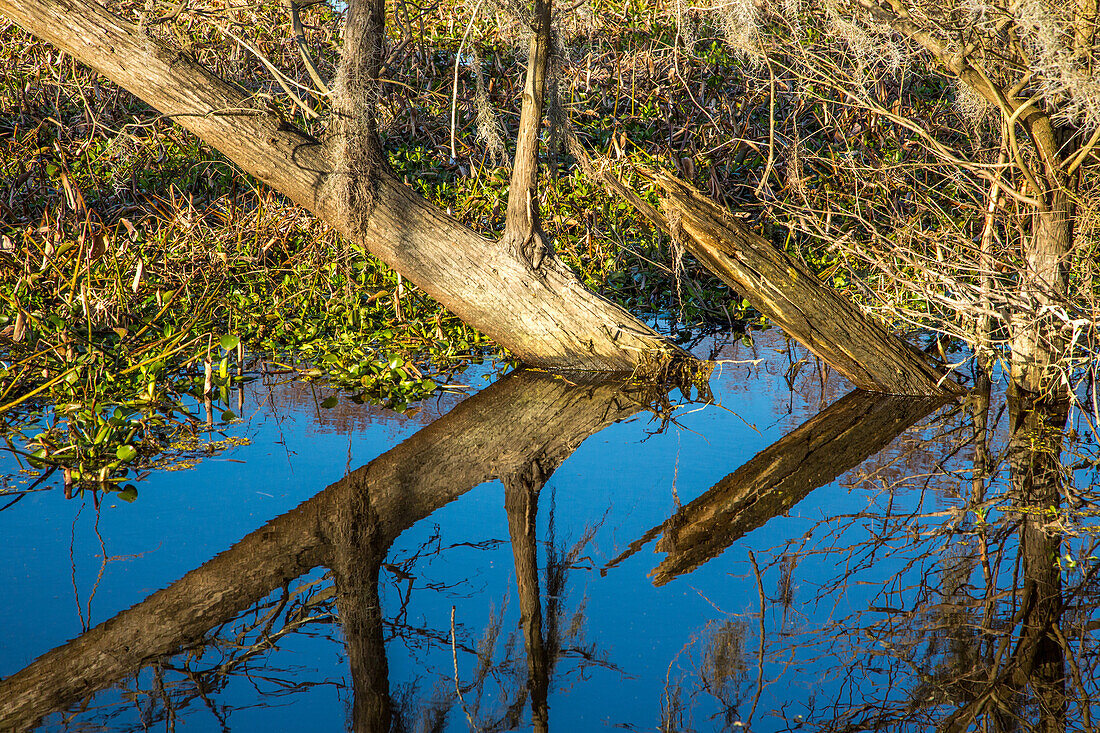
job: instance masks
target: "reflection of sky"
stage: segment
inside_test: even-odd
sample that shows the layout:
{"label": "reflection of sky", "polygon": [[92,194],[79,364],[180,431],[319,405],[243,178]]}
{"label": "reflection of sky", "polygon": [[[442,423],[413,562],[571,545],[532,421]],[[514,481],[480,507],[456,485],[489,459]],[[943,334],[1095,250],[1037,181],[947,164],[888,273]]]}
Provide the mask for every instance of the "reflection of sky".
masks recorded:
{"label": "reflection of sky", "polygon": [[[667,686],[692,677],[708,629],[731,619],[744,621],[749,699],[755,689],[758,592],[747,550],[752,549],[763,567],[764,593],[775,596],[779,572],[768,568],[778,549],[824,518],[866,510],[870,491],[843,479],[810,494],[785,517],[776,518],[695,571],[657,589],[646,576],[662,558],[651,543],[602,575],[599,571],[643,534],[819,410],[823,378],[811,357],[793,380],[793,393],[783,376],[805,351],[774,340],[775,331],[758,335],[756,350],[734,345],[719,354],[726,362],[711,383],[719,406],[682,405],[664,433],[649,413],[642,413],[588,438],[554,474],[540,497],[538,537],[547,539],[552,509],[556,541],[570,547],[589,527],[599,527],[568,579],[565,624],[584,599],[586,641],[622,672],[595,667],[579,675],[575,658],[560,662],[551,686],[550,717],[554,730],[583,730],[624,725],[654,730]],[[250,439],[252,444],[204,460],[191,470],[157,473],[139,484],[138,500],[130,505],[107,497],[97,520],[90,498],[66,501],[59,490],[34,493],[0,515],[0,579],[7,601],[0,605],[0,676],[12,674],[43,652],[81,633],[81,615],[97,624],[162,588],[244,536],[395,445],[454,402],[448,397],[411,419],[347,406],[326,415],[301,385],[279,391],[256,388],[248,395],[243,424],[227,430]],[[448,635],[452,605],[460,640],[475,646],[492,612],[505,608],[504,636],[518,632],[518,604],[501,485],[497,481],[474,489],[400,536],[390,552],[392,562],[410,556],[439,529],[442,554],[413,564],[414,590],[403,623]],[[239,677],[215,696],[217,704],[230,706],[232,730],[343,729],[350,692],[330,683],[290,696],[266,699]],[[813,628],[868,606],[882,585],[852,586],[819,606],[807,605],[821,583],[837,575],[837,555],[819,554],[802,559],[795,572],[795,603],[785,623],[778,608],[769,607],[768,630]],[[768,658],[756,730],[780,727],[768,713],[790,703],[792,717],[811,695],[835,693],[835,685],[819,679],[835,672],[836,659],[800,663],[783,672],[784,660]],[[261,663],[315,682],[348,682],[344,650],[330,639],[292,634]],[[450,645],[406,646],[395,640],[388,647],[391,690],[418,680],[421,697],[454,684]],[[685,701],[697,729],[721,728],[713,703],[704,696]],[[383,602],[388,617],[397,611],[406,583],[383,570]],[[178,722],[181,727],[206,731],[217,723],[194,701]],[[905,562],[885,555],[864,578],[886,580]],[[866,539],[864,525],[856,523],[827,541],[837,544]],[[825,402],[833,402],[847,387],[831,374],[824,380]],[[901,491],[895,511],[922,498],[919,490]],[[459,675],[469,680],[474,659],[459,653]],[[884,465],[904,439],[867,464]],[[457,707],[449,720],[455,731],[467,728]],[[117,691],[98,695],[95,706],[119,700]],[[132,711],[117,720],[117,730],[137,722]],[[937,495],[923,508],[931,512],[947,501]],[[148,671],[138,679],[145,689],[152,683]],[[260,682],[257,687],[268,693],[277,685]],[[481,385],[479,375],[463,379]]]}

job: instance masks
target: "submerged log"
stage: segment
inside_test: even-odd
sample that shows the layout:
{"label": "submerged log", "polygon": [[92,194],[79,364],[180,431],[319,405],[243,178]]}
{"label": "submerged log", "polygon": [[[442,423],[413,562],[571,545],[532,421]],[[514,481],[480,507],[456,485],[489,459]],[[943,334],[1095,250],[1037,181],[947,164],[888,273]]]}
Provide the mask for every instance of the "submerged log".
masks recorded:
{"label": "submerged log", "polygon": [[[663,171],[654,176],[668,218],[646,205],[639,210],[671,233],[692,255],[791,336],[849,379],[857,387],[868,391],[901,395],[928,395],[961,394],[965,391],[941,370],[932,365],[927,357],[816,277],[806,266],[726,214],[724,210],[691,186]],[[636,197],[628,197],[637,207]],[[603,176],[605,183],[613,176]]]}
{"label": "submerged log", "polygon": [[81,0],[0,0],[0,14],[106,76],[223,153],[243,170],[314,213],[348,239],[370,251],[469,324],[488,335],[526,363],[548,368],[656,372],[682,351],[621,308],[584,287],[566,265],[553,256],[534,267],[512,246],[482,237],[421,198],[380,167],[362,185],[371,191],[369,212],[349,212],[342,196],[352,174],[334,163],[333,144],[324,144],[292,125],[265,104],[208,71],[184,53],[148,36],[141,28],[95,3]]}
{"label": "submerged log", "polygon": [[660,586],[722,554],[734,541],[790,509],[813,491],[877,453],[905,430],[944,402],[944,398],[886,396],[856,389],[765,450],[630,545],[630,549],[611,564],[617,564],[660,534],[655,550],[669,554],[651,573],[654,584]]}
{"label": "submerged log", "polygon": [[[0,681],[0,731],[32,729],[45,715],[68,707],[136,672],[155,659],[200,646],[209,630],[227,621],[287,583],[321,564],[335,569],[339,578],[369,572],[352,558],[357,546],[376,559],[407,528],[484,481],[514,477],[535,462],[548,466],[560,464],[590,435],[641,410],[644,404],[622,383],[575,385],[545,374],[519,370],[455,407],[451,412],[293,510],[277,517],[163,590],[38,658],[25,668]],[[378,619],[353,611],[351,620],[367,647],[351,650],[354,660],[371,658],[370,637]],[[384,714],[378,699],[360,711],[366,719]],[[364,689],[375,687],[366,679]]]}

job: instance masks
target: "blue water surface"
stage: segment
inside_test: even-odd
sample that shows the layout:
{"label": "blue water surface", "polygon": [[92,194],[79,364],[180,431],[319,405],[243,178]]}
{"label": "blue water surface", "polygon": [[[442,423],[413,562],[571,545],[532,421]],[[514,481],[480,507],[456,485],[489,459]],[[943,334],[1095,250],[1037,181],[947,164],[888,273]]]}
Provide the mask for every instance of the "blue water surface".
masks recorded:
{"label": "blue water surface", "polygon": [[[967,483],[952,464],[970,457],[965,409],[953,402],[925,418],[876,455],[821,487],[690,572],[657,587],[651,573],[665,556],[645,534],[850,390],[849,384],[775,330],[719,346],[710,402],[687,399],[674,390],[662,416],[643,410],[588,437],[556,468],[538,496],[536,533],[544,628],[556,607],[563,652],[554,660],[547,701],[552,730],[786,730],[817,720],[838,720],[837,705],[858,705],[852,690],[869,690],[894,703],[900,694],[882,680],[897,673],[897,655],[873,662],[874,646],[851,622],[854,613],[875,629],[877,609],[896,601],[916,609],[928,595],[910,591],[943,565],[927,544],[953,547],[943,514],[966,505]],[[241,419],[207,438],[238,440],[182,470],[156,470],[138,484],[137,500],[87,491],[68,500],[52,478],[0,513],[0,584],[7,590],[0,608],[0,678],[9,678],[44,654],[143,600],[402,442],[498,377],[490,368],[460,375],[469,388],[427,400],[412,417],[342,400],[333,410],[319,407],[331,390],[271,376],[245,385]],[[389,694],[397,727],[428,731],[433,708],[447,730],[531,728],[523,632],[502,482],[490,479],[398,535],[379,574]],[[306,622],[280,611],[266,630],[264,620],[282,592],[210,630],[203,642],[163,659],[150,659],[141,669],[62,711],[42,711],[43,730],[340,730],[354,727],[352,680],[328,570],[318,566],[286,586],[296,599],[318,595]],[[926,651],[897,689],[911,693],[940,651]],[[34,478],[9,457],[3,467],[14,488]],[[557,558],[565,586],[551,599],[546,569]],[[890,519],[908,514],[912,533]],[[859,667],[856,683],[843,670]],[[992,427],[1003,437],[1004,419]]]}

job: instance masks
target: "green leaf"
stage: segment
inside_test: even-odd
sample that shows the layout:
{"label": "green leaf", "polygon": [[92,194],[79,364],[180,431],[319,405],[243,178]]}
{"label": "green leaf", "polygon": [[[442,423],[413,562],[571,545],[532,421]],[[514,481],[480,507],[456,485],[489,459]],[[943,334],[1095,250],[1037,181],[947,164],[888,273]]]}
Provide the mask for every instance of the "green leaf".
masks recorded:
{"label": "green leaf", "polygon": [[129,462],[135,459],[138,454],[136,450],[133,446],[127,444],[118,446],[115,452],[118,459],[123,462]]}
{"label": "green leaf", "polygon": [[32,467],[38,468],[44,465],[44,460],[47,456],[47,452],[46,448],[40,448],[31,454],[30,453],[29,462]]}
{"label": "green leaf", "polygon": [[237,419],[237,415],[233,411],[229,410],[225,410],[221,415],[221,421],[227,423]]}
{"label": "green leaf", "polygon": [[335,394],[322,401],[320,406],[327,409],[335,407],[338,403],[338,398]]}
{"label": "green leaf", "polygon": [[137,489],[131,484],[127,484],[117,494],[118,498],[127,502],[133,502],[137,497]]}
{"label": "green leaf", "polygon": [[219,342],[222,349],[229,351],[237,348],[240,342],[239,336],[233,335],[225,335],[221,337]]}

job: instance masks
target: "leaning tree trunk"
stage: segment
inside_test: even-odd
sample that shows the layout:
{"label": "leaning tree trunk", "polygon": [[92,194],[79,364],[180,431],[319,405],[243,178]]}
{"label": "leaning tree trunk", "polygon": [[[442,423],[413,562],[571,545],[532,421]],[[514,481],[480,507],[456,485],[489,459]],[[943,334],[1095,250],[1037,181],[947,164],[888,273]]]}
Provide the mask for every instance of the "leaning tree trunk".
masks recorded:
{"label": "leaning tree trunk", "polygon": [[[331,147],[353,166],[339,170],[334,165],[334,151],[195,62],[184,53],[151,39],[137,26],[94,3],[75,0],[0,0],[0,13],[124,87],[223,153],[241,168],[325,220],[349,240],[361,244],[469,324],[482,331],[527,363],[552,368],[655,372],[681,351],[622,309],[585,288],[565,265],[550,257],[536,270],[513,249],[478,235],[411,192],[386,171],[372,130],[368,99],[345,99],[337,105],[344,116],[335,127],[367,133],[367,139],[338,141]],[[349,54],[359,60],[357,84],[376,72],[382,22],[376,6],[362,8],[352,0],[348,13],[367,13]]]}
{"label": "leaning tree trunk", "polygon": [[773,246],[770,242],[725,214],[723,209],[692,186],[663,171],[658,171],[653,177],[668,215],[658,212],[609,175],[600,176],[612,190],[623,191],[630,202],[651,221],[674,236],[697,260],[747,299],[760,312],[850,380],[857,388],[897,395],[933,395],[960,394],[966,390],[917,350],[830,287],[823,284],[804,264]]}

